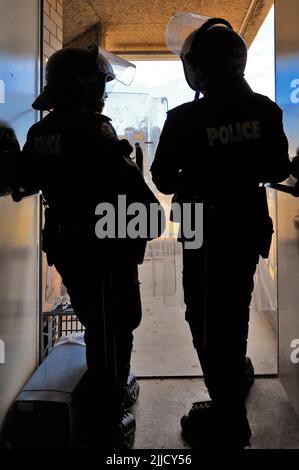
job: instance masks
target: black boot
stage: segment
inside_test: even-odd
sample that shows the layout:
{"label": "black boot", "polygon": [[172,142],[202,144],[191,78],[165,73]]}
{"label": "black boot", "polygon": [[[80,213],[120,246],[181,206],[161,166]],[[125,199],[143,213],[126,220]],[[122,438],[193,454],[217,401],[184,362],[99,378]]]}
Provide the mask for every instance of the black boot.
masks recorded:
{"label": "black boot", "polygon": [[119,445],[119,448],[124,449],[129,449],[133,447],[134,442],[136,426],[136,422],[134,416],[130,413],[126,411],[125,410],[123,417],[122,422],[120,426]]}
{"label": "black boot", "polygon": [[[221,409],[217,408],[211,400],[207,401],[193,403],[188,415],[184,415],[181,419],[181,426],[184,436],[189,442],[194,440],[201,441],[213,439],[218,432],[217,429],[222,429],[222,422],[219,423],[220,415],[222,416],[221,421],[226,420],[233,425],[228,428],[228,433],[223,429],[223,438],[220,439],[225,442],[226,435],[231,441],[240,442],[241,447],[247,444],[251,436],[251,432],[245,412],[241,411],[240,416],[235,412],[231,414],[225,413]],[[244,398],[246,398],[254,381],[254,369],[250,358],[246,356],[245,361],[244,388]]]}
{"label": "black boot", "polygon": [[133,373],[130,373],[128,377],[126,391],[125,395],[124,400],[125,409],[128,409],[132,407],[136,402],[139,396],[140,388],[135,376]]}
{"label": "black boot", "polygon": [[198,446],[224,448],[243,448],[248,445],[251,435],[250,427],[247,419],[245,407],[229,410],[229,403],[224,407],[217,406],[211,401],[194,403],[187,416],[181,417],[181,425],[184,439],[192,446]]}

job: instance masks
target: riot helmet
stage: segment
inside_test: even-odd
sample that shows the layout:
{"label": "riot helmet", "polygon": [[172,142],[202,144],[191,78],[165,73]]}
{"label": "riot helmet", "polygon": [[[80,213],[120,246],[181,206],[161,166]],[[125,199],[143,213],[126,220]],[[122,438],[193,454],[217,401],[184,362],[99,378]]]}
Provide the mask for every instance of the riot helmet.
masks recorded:
{"label": "riot helmet", "polygon": [[[186,81],[193,90],[202,92],[212,84],[218,83],[224,80],[229,80],[240,77],[243,77],[247,58],[247,48],[245,43],[241,36],[236,33],[229,22],[222,18],[210,18],[195,14],[176,14],[170,21],[167,28],[167,43],[169,48],[174,52],[180,55],[183,64]],[[178,36],[179,24],[186,23],[186,17],[188,25],[185,29],[181,27],[181,35],[178,41]],[[182,34],[186,34],[183,41]]]}
{"label": "riot helmet", "polygon": [[32,105],[34,109],[43,110],[49,110],[60,104],[77,104],[93,107],[97,101],[101,99],[105,91],[105,87],[106,81],[114,80],[115,76],[113,70],[106,58],[100,54],[96,45],[93,45],[88,48],[65,48],[56,52],[49,58],[46,68],[46,85],[43,91],[37,98]]}
{"label": "riot helmet", "polygon": [[43,91],[33,103],[33,108],[40,110],[49,110],[60,104],[79,104],[95,108],[105,93],[106,83],[115,80],[115,79],[127,85],[131,83],[134,77],[136,68],[133,64],[118,56],[103,49],[95,44],[85,48],[64,48],[54,53],[49,59],[46,66],[46,85]]}

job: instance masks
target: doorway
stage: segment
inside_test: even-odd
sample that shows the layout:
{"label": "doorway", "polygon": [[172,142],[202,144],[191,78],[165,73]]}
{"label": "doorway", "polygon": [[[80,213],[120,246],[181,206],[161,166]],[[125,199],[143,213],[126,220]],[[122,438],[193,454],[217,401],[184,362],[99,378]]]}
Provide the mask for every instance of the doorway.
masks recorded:
{"label": "doorway", "polygon": [[[192,342],[188,326],[184,319],[184,306],[181,279],[182,264],[181,257],[181,245],[174,239],[156,240],[149,243],[144,264],[139,268],[143,306],[143,319],[140,327],[136,330],[132,363],[132,369],[138,377],[173,376],[197,376],[202,374]],[[184,102],[193,100],[193,93],[185,83],[182,67],[180,61],[135,61],[137,72],[130,89],[117,83],[109,97],[104,112],[110,116],[118,134],[129,139],[133,145],[138,140],[143,150],[145,161],[145,179],[167,206],[169,200],[158,193],[152,183],[149,170],[166,116],[166,111]],[[273,240],[269,260],[260,259],[255,278],[255,287],[251,304],[251,317],[248,348],[248,353],[254,364],[256,374],[265,375],[277,374],[277,279],[276,256],[276,231]],[[247,73],[246,77],[254,90],[274,98],[274,16],[272,8],[250,49]],[[276,195],[274,190],[268,190],[268,199],[270,214],[276,227]]]}

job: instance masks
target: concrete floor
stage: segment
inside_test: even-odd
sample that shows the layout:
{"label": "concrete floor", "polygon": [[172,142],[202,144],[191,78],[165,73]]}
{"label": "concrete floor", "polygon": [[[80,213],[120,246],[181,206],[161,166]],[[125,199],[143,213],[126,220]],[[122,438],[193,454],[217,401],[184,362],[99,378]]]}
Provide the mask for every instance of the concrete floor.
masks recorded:
{"label": "concrete floor", "polygon": [[[188,411],[192,402],[200,400],[209,399],[202,379],[195,378],[189,379],[157,379],[138,379],[141,389],[139,400],[132,410],[136,416],[137,426],[134,449],[188,449],[189,447],[182,439],[180,431],[180,417]],[[299,449],[299,419],[291,405],[279,379],[256,379],[248,400],[248,415],[253,434],[251,441],[251,449]]]}
{"label": "concrete floor", "polygon": [[[162,297],[153,298],[143,297],[143,317],[141,325],[134,333],[134,345],[131,366],[132,371],[137,375],[142,377],[161,376],[197,376],[202,374],[196,353],[193,347],[189,328],[184,318],[184,309],[180,306],[174,306],[164,305]],[[248,354],[251,358],[254,365],[256,374],[277,374],[277,350],[275,334],[264,314],[252,310],[251,316],[248,345]]]}
{"label": "concrete floor", "polygon": [[[192,343],[190,331],[185,319],[185,308],[183,300],[181,244],[170,240],[163,243],[156,240],[151,242],[149,246],[153,253],[145,257],[145,262],[139,268],[139,275],[141,287],[143,318],[140,326],[134,333],[134,345],[131,366],[132,371],[138,376],[147,377],[161,376],[166,377],[184,376],[186,377],[203,375]],[[251,358],[254,365],[256,374],[277,374],[277,340],[276,335],[265,315],[262,311],[258,311],[262,305],[258,300],[264,300],[263,289],[254,290],[251,312],[248,346],[248,354]]]}

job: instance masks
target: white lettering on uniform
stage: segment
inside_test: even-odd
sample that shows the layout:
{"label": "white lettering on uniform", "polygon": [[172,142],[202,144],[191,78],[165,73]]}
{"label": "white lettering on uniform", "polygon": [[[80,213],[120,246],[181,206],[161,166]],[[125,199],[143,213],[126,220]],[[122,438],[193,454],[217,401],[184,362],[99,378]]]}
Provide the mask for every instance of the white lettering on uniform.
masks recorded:
{"label": "white lettering on uniform", "polygon": [[221,126],[219,129],[219,136],[220,140],[223,144],[227,144],[229,140],[229,130],[225,126]]}
{"label": "white lettering on uniform", "polygon": [[252,120],[252,125],[253,137],[251,138],[256,139],[262,138],[261,137],[261,126],[259,121],[257,120],[253,121]]}
{"label": "white lettering on uniform", "polygon": [[252,121],[247,121],[240,123],[240,122],[223,125],[217,128],[215,127],[210,127],[206,129],[209,145],[210,146],[214,146],[216,143],[225,145],[231,143],[242,142],[240,141],[258,139],[261,137],[261,130],[260,121],[256,120]]}

